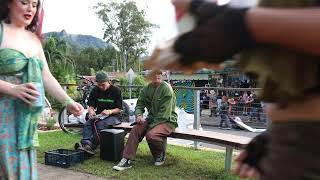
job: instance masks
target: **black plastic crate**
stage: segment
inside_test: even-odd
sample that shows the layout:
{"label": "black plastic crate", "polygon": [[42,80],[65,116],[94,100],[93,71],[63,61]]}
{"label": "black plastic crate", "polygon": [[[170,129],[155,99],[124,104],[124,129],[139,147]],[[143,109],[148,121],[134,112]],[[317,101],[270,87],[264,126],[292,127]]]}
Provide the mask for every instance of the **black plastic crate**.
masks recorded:
{"label": "black plastic crate", "polygon": [[51,165],[60,167],[65,168],[69,168],[69,167],[79,163],[83,163],[84,159],[84,152],[82,151],[71,150],[63,149],[56,149],[58,150],[46,151],[45,154],[45,164],[47,165]]}

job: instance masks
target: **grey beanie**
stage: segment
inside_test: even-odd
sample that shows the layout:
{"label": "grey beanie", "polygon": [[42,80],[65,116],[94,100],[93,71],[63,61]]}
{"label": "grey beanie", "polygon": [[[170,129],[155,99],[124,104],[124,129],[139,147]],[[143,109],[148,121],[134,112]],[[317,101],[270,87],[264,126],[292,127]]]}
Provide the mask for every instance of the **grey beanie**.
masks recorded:
{"label": "grey beanie", "polygon": [[109,80],[107,73],[104,71],[100,71],[96,73],[96,81],[97,83],[101,83],[105,82]]}

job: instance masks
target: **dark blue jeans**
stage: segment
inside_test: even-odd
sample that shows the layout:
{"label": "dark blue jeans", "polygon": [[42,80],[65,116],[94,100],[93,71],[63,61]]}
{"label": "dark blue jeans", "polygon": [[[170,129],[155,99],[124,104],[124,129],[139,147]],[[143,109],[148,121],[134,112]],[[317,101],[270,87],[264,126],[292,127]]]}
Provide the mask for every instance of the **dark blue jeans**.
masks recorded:
{"label": "dark blue jeans", "polygon": [[81,144],[84,145],[88,144],[90,145],[92,149],[96,149],[96,148],[100,143],[100,131],[114,125],[119,124],[121,123],[118,117],[112,116],[102,119],[95,119],[87,120],[84,126],[83,131],[83,137],[81,141]]}

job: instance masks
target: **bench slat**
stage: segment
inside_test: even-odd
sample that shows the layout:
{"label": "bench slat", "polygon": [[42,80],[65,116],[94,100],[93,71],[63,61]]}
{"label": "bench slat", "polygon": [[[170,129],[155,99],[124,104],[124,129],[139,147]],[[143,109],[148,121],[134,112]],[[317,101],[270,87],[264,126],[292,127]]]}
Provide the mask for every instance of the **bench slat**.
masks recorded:
{"label": "bench slat", "polygon": [[[242,148],[247,144],[250,142],[251,138],[240,136],[232,135],[224,133],[221,133],[209,131],[201,131],[193,129],[187,129],[186,131],[182,132],[177,128],[169,137],[191,140],[208,142],[209,143],[217,143],[226,146],[231,146],[237,148]],[[124,122],[120,124],[113,127],[115,128],[119,128],[127,130],[125,131],[129,131],[134,127],[129,125],[131,124],[129,123],[124,123]]]}

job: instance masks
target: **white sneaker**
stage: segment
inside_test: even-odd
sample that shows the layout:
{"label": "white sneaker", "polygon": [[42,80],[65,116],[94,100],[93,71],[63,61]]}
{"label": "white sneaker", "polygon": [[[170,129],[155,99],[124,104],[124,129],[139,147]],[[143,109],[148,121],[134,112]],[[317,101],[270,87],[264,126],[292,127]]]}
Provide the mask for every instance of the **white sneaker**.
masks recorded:
{"label": "white sneaker", "polygon": [[130,159],[122,158],[120,162],[117,164],[119,165],[113,166],[114,171],[115,170],[120,171],[128,169],[132,167],[132,161]]}
{"label": "white sneaker", "polygon": [[154,165],[156,166],[160,166],[164,164],[165,160],[166,157],[164,151],[163,154],[162,152],[160,156],[156,158]]}

